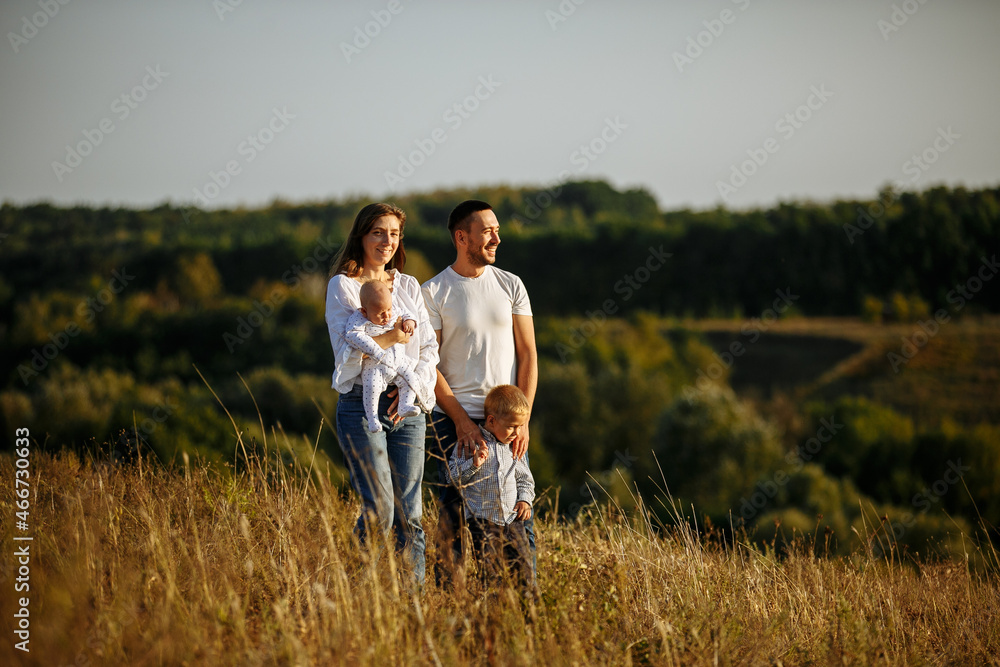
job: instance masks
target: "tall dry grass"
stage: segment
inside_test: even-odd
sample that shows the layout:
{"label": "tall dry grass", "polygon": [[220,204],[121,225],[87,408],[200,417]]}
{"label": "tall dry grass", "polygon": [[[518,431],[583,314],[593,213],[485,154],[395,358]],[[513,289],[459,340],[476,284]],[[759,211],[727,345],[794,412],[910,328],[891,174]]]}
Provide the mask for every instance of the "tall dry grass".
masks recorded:
{"label": "tall dry grass", "polygon": [[[4,520],[2,664],[86,665],[373,664],[997,664],[1000,651],[1000,588],[995,567],[976,574],[963,562],[899,562],[860,553],[847,559],[816,557],[808,547],[781,556],[743,544],[715,547],[687,529],[660,531],[642,516],[626,518],[612,508],[593,512],[572,524],[549,516],[537,522],[540,596],[524,601],[509,588],[483,593],[474,584],[454,591],[438,589],[429,575],[426,590],[415,594],[389,549],[372,556],[351,537],[358,504],[321,474],[290,470],[278,460],[258,460],[238,474],[193,466],[169,469],[149,463],[118,465],[35,451],[32,456],[31,654],[15,651],[11,623],[14,606],[11,524]],[[0,457],[3,513],[13,517],[13,461]],[[435,510],[425,509],[430,561],[434,558]]]}

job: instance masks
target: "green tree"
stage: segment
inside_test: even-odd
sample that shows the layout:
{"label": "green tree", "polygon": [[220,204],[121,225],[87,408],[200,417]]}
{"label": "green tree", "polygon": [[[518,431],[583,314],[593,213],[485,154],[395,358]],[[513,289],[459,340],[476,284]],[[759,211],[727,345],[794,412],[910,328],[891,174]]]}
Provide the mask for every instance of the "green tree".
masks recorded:
{"label": "green tree", "polygon": [[653,443],[653,449],[660,469],[653,469],[650,463],[645,464],[649,475],[658,480],[660,470],[668,491],[686,507],[693,503],[697,513],[710,515],[714,521],[728,525],[730,512],[737,515],[741,499],[750,494],[756,481],[776,471],[782,464],[783,456],[778,429],[763,418],[748,404],[738,399],[729,387],[707,385],[701,389],[685,392],[674,400],[662,415]]}
{"label": "green tree", "polygon": [[210,255],[204,252],[200,252],[193,255],[179,257],[173,282],[175,291],[183,303],[198,307],[203,307],[211,303],[222,291],[222,279]]}

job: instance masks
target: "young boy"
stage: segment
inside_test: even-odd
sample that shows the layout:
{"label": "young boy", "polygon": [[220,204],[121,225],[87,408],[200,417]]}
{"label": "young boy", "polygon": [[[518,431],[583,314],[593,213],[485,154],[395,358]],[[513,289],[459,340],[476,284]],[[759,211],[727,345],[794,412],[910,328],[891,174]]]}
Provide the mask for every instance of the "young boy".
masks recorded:
{"label": "young boy", "polygon": [[487,394],[484,405],[485,423],[481,428],[486,441],[468,458],[461,458],[457,446],[449,462],[451,477],[462,493],[466,517],[473,542],[473,549],[485,572],[496,575],[504,563],[516,569],[522,583],[534,588],[535,580],[530,549],[523,521],[531,517],[534,497],[534,480],[525,459],[514,459],[510,445],[528,421],[530,409],[526,397],[520,389],[512,385],[498,385]]}
{"label": "young boy", "polygon": [[[399,400],[397,412],[403,418],[419,415],[422,407],[429,412],[427,390],[413,371],[417,360],[405,355],[401,343],[384,350],[372,338],[392,330],[395,320],[393,316],[391,291],[383,281],[371,280],[361,285],[359,298],[362,306],[348,319],[345,337],[348,343],[366,355],[362,362],[363,400],[370,433],[382,431],[378,413],[378,399],[391,382],[399,389]],[[417,322],[412,314],[404,311],[398,315],[403,319],[402,330],[412,334]]]}

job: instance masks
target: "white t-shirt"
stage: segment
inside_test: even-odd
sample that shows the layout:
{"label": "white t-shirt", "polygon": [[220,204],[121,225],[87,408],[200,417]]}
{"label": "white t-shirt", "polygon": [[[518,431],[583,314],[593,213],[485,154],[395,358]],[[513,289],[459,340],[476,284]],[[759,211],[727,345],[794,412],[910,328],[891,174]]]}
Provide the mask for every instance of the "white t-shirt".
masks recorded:
{"label": "white t-shirt", "polygon": [[532,316],[528,295],[522,281],[515,275],[488,265],[479,277],[469,278],[462,276],[449,267],[423,284],[422,289],[431,327],[441,333],[440,363],[438,367],[459,402],[472,419],[482,419],[485,396],[494,386],[501,384],[516,384],[516,355],[513,330],[513,315]]}
{"label": "white t-shirt", "polygon": [[[343,274],[332,276],[327,288],[325,316],[336,363],[331,385],[340,393],[347,393],[354,387],[356,380],[360,385],[362,366],[362,352],[348,343],[345,337],[348,320],[360,306],[360,282]],[[429,323],[419,284],[413,276],[393,270],[392,300],[394,313],[410,312],[415,316],[417,324],[414,334],[403,348],[406,356],[416,360],[415,372],[426,386],[433,388],[436,382],[436,367],[438,363],[438,352],[434,329]]]}

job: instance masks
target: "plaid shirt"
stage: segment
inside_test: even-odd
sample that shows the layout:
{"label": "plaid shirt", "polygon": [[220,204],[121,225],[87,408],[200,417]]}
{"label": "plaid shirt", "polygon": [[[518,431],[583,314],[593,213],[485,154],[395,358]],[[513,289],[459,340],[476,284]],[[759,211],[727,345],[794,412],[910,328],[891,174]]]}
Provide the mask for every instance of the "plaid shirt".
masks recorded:
{"label": "plaid shirt", "polygon": [[517,517],[513,506],[522,500],[531,505],[534,499],[534,481],[525,458],[514,460],[511,446],[499,443],[494,435],[480,426],[487,444],[488,456],[484,464],[476,468],[473,457],[459,458],[457,445],[449,462],[449,470],[453,481],[460,488],[464,501],[467,515],[499,525],[508,525]]}

